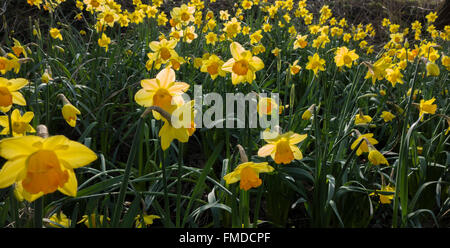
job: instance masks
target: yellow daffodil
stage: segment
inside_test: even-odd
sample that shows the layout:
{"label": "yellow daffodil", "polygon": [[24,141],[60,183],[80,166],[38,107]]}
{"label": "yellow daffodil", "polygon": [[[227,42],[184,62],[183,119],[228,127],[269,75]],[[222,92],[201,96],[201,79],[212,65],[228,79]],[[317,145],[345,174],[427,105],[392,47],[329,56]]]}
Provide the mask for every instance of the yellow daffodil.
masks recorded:
{"label": "yellow daffodil", "polygon": [[24,106],[26,105],[26,101],[21,93],[18,91],[29,83],[29,81],[25,79],[21,78],[12,79],[8,79],[0,77],[0,111],[5,113],[9,111],[13,103],[14,104]]}
{"label": "yellow daffodil", "polygon": [[230,46],[231,53],[233,57],[226,62],[222,66],[222,70],[232,73],[232,83],[235,85],[243,82],[247,82],[252,83],[256,77],[255,72],[260,70],[264,68],[264,64],[262,60],[257,57],[252,55],[251,51],[245,50],[238,42],[233,42]]}
{"label": "yellow daffodil", "polygon": [[385,157],[376,149],[373,146],[369,146],[369,153],[368,158],[370,162],[374,165],[378,165],[383,164],[389,165],[389,164]]}
{"label": "yellow daffodil", "polygon": [[62,36],[59,29],[55,28],[51,28],[49,32],[52,38],[54,39],[58,39],[63,40]]}
{"label": "yellow daffodil", "polygon": [[386,111],[382,111],[381,118],[383,118],[384,122],[389,122],[393,120],[396,116],[391,113],[392,112]]}
{"label": "yellow daffodil", "polygon": [[58,96],[61,100],[63,104],[62,111],[61,109],[63,117],[66,121],[71,127],[76,127],[77,115],[80,115],[81,113],[76,107],[71,104],[63,94],[58,94]]}
{"label": "yellow daffodil", "polygon": [[[370,143],[372,145],[378,144],[378,141],[375,139],[371,137],[373,137],[373,133],[369,133],[365,134],[359,135],[357,139],[352,143],[351,148],[353,150],[355,149],[358,144],[361,140],[361,139],[366,138]],[[364,153],[369,152],[368,144],[367,143],[365,139],[358,148],[356,152],[357,156],[360,156],[364,151]]]}
{"label": "yellow daffodil", "polygon": [[42,195],[52,193],[58,190],[62,193],[71,196],[76,196],[77,190],[77,180],[74,171],[74,169],[87,165],[97,159],[97,155],[87,147],[80,143],[70,140],[62,135],[59,135],[46,138],[35,136],[28,136],[8,138],[0,140],[0,155],[7,160],[0,171],[0,188],[6,188],[15,183],[21,197],[30,202]]}
{"label": "yellow daffodil", "polygon": [[210,44],[215,45],[218,40],[217,34],[214,33],[214,32],[210,32],[205,36],[206,44]]}
{"label": "yellow daffodil", "polygon": [[364,115],[361,113],[360,113],[355,116],[355,122],[354,120],[355,125],[367,124],[368,123],[372,121],[372,118],[368,115]]}
{"label": "yellow daffodil", "polygon": [[325,70],[324,66],[326,62],[323,58],[322,60],[316,52],[313,56],[308,56],[308,62],[306,66],[306,69],[311,70],[313,70],[314,74],[316,75],[319,70],[324,71],[326,71]]}
{"label": "yellow daffodil", "polygon": [[161,146],[163,150],[166,150],[170,145],[173,140],[176,139],[181,142],[184,143],[188,142],[189,137],[195,132],[195,125],[194,120],[195,116],[194,105],[194,101],[190,101],[178,107],[170,114],[171,116],[170,120],[164,118],[164,125],[160,130],[159,135],[161,138]]}
{"label": "yellow daffodil", "polygon": [[[175,82],[175,71],[171,68],[166,68],[161,70],[154,79],[147,79],[141,80],[141,85],[143,88],[138,91],[135,95],[135,101],[140,105],[144,107],[157,106],[170,113],[175,109],[177,105],[182,105],[184,101],[181,95],[188,90],[189,84],[182,82]],[[153,116],[157,119],[159,119],[159,114],[154,111]]]}
{"label": "yellow daffodil", "polygon": [[190,43],[199,36],[195,33],[195,26],[188,26],[183,32],[183,40],[188,43]]}
{"label": "yellow daffodil", "polygon": [[119,21],[119,16],[116,12],[116,11],[107,7],[99,14],[98,19],[100,21],[107,24],[108,26],[113,27],[115,23],[115,22]]}
{"label": "yellow daffodil", "polygon": [[236,17],[233,17],[231,20],[225,23],[224,22],[224,26],[223,30],[226,34],[228,38],[233,38],[237,36],[237,34],[241,32],[241,25],[239,21],[238,21]]}
{"label": "yellow daffodil", "polygon": [[437,64],[430,62],[428,62],[426,66],[427,76],[439,76],[440,72],[439,66]]}
{"label": "yellow daffodil", "polygon": [[98,45],[101,47],[105,48],[106,53],[108,51],[108,47],[111,42],[111,39],[104,33],[103,33],[101,38],[99,39],[98,40]]}
{"label": "yellow daffodil", "polygon": [[242,163],[235,168],[234,171],[224,176],[224,179],[228,185],[240,181],[240,189],[247,190],[258,187],[262,184],[262,180],[259,177],[259,173],[267,173],[271,172],[275,169],[266,162],[258,163],[249,162]]}
{"label": "yellow daffodil", "polygon": [[26,50],[21,44],[18,40],[13,38],[14,44],[14,46],[10,49],[12,49],[14,54],[16,55],[14,56],[20,57],[21,54],[24,54],[24,57],[27,57],[27,53]]}
{"label": "yellow daffodil", "polygon": [[299,61],[298,59],[296,60],[295,60],[293,64],[290,67],[290,71],[291,75],[294,75],[299,73],[302,68],[300,67],[302,66],[297,65]]}
{"label": "yellow daffodil", "polygon": [[[370,196],[377,195],[379,196],[379,199],[382,204],[390,204],[393,198],[394,198],[394,194],[378,194],[376,189],[375,193],[371,193]],[[395,188],[390,186],[382,186],[380,191],[384,192],[395,193]]]}
{"label": "yellow daffodil", "polygon": [[392,87],[395,87],[396,83],[402,84],[404,83],[402,79],[403,78],[403,74],[401,72],[399,67],[397,67],[393,69],[391,68],[386,69],[386,78],[392,85]]}
{"label": "yellow daffodil", "polygon": [[213,54],[206,59],[207,60],[202,60],[201,72],[208,72],[213,80],[219,76],[224,77],[226,76],[226,72],[222,70],[222,65],[225,63],[219,57]]}
{"label": "yellow daffodil", "polygon": [[268,144],[265,145],[258,150],[258,156],[262,157],[271,156],[274,161],[278,164],[287,164],[291,163],[295,159],[300,161],[303,157],[301,150],[295,145],[305,140],[308,134],[298,134],[291,131],[283,134],[275,133],[269,133],[268,131],[264,131],[264,139]]}
{"label": "yellow daffodil", "polygon": [[50,222],[48,224],[52,227],[59,228],[63,227],[64,228],[69,228],[71,223],[71,220],[62,212],[58,212],[60,213],[54,213],[49,219]]}
{"label": "yellow daffodil", "polygon": [[77,115],[80,115],[81,113],[76,107],[69,103],[70,104],[65,104],[62,108],[62,113],[63,117],[66,121],[71,127],[76,127]]}
{"label": "yellow daffodil", "polygon": [[[27,135],[25,134],[28,133],[33,133],[37,132],[35,130],[29,123],[33,118],[35,113],[31,112],[26,112],[22,117],[18,109],[16,109],[11,113],[12,133],[14,137]],[[9,119],[8,116],[0,116],[0,125],[5,128],[0,132],[0,135],[9,135],[10,133]]]}
{"label": "yellow daffodil", "polygon": [[50,80],[54,80],[53,79],[51,75],[51,73],[48,73],[50,72],[46,69],[44,73],[43,73],[41,77],[41,81],[46,84],[50,82]]}
{"label": "yellow daffodil", "polygon": [[316,104],[312,104],[302,115],[302,119],[305,120],[310,120],[310,119],[314,113],[315,105]]}
{"label": "yellow daffodil", "polygon": [[258,102],[257,109],[259,115],[271,115],[273,110],[280,111],[280,109],[275,101],[271,98],[265,97],[261,97]]}
{"label": "yellow daffodil", "polygon": [[421,121],[423,121],[423,117],[422,114],[435,114],[435,113],[437,109],[437,105],[432,103],[436,100],[434,97],[432,99],[428,100],[421,99],[419,106],[419,116],[422,116]]}
{"label": "yellow daffodil", "polygon": [[180,23],[184,25],[188,25],[189,23],[194,21],[195,6],[187,6],[186,4],[182,4],[180,7],[176,7],[171,10],[170,13],[171,17],[176,21],[174,22]]}
{"label": "yellow daffodil", "polygon": [[367,79],[371,78],[373,85],[376,81],[377,80],[381,80],[385,77],[386,73],[386,69],[388,68],[390,64],[385,62],[387,61],[386,60],[382,58],[378,60],[373,64],[373,65],[367,62],[362,63],[368,67],[368,70],[366,74],[365,79]]}
{"label": "yellow daffodil", "polygon": [[337,49],[336,54],[336,55],[334,58],[335,62],[338,67],[346,66],[349,68],[351,68],[353,61],[357,60],[359,57],[355,52],[355,50],[353,50],[349,51],[347,47],[344,46]]}
{"label": "yellow daffodil", "polygon": [[143,228],[149,225],[152,225],[155,219],[160,219],[160,216],[156,215],[143,215],[142,217],[143,221],[141,221],[141,215],[137,215],[135,219],[136,221],[136,225],[135,223],[136,228]]}
{"label": "yellow daffodil", "polygon": [[165,39],[160,40],[162,41],[153,41],[148,45],[151,49],[157,56],[163,60],[163,63],[165,63],[173,56],[177,56],[176,52],[174,50],[177,44],[177,40],[173,39],[172,39],[168,41]]}

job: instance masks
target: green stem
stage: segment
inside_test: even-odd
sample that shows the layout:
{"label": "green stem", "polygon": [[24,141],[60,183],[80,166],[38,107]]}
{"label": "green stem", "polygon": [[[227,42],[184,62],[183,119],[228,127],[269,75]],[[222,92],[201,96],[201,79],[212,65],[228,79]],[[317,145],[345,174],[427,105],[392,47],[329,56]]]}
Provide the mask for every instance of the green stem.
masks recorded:
{"label": "green stem", "polygon": [[122,181],[121,186],[119,193],[119,197],[114,210],[113,214],[113,218],[112,227],[118,227],[121,213],[123,208],[123,203],[125,199],[126,190],[128,185],[131,169],[135,161],[137,148],[140,143],[140,140],[142,128],[144,122],[143,118],[139,118],[134,138],[133,139],[132,144],[128,158]]}
{"label": "green stem", "polygon": [[241,218],[241,223],[243,226],[243,228],[248,228],[250,227],[249,222],[249,192],[245,190],[241,190],[240,200]]}
{"label": "green stem", "polygon": [[184,150],[183,143],[179,142],[179,157],[177,175],[178,173],[177,184],[177,190],[176,209],[176,227],[180,227],[181,219],[181,177],[182,173],[181,172],[183,164],[183,154]]}

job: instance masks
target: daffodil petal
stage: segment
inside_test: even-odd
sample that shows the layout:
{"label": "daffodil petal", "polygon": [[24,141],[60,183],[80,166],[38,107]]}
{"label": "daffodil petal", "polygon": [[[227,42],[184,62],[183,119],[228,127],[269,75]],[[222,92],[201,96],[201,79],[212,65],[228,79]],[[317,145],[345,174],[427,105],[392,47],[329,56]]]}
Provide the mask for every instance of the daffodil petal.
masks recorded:
{"label": "daffodil petal", "polygon": [[77,189],[78,185],[75,173],[73,170],[69,169],[65,171],[67,171],[69,176],[68,179],[68,180],[64,185],[63,187],[58,189],[60,192],[69,196],[75,197],[77,193]]}
{"label": "daffodil petal", "polygon": [[13,184],[16,180],[16,179],[21,172],[26,169],[26,161],[27,157],[24,156],[13,160],[10,160],[5,163],[0,171],[0,188],[4,188],[8,187]]}
{"label": "daffodil petal", "polygon": [[7,138],[0,141],[0,156],[1,156],[8,160],[12,160],[19,157],[23,156],[27,156],[37,151],[38,147],[34,146],[34,144],[43,140],[43,139],[37,136],[26,136],[22,137],[12,138]]}
{"label": "daffodil petal", "polygon": [[275,145],[273,144],[267,144],[265,145],[258,150],[258,156],[261,157],[265,157],[269,155],[274,151],[275,147]]}

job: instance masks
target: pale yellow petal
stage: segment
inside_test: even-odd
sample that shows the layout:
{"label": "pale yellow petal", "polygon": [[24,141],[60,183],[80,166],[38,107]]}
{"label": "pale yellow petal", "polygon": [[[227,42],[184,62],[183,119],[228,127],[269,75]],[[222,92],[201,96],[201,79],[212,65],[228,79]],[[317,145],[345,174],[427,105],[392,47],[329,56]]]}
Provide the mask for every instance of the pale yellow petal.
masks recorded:
{"label": "pale yellow petal", "polygon": [[258,156],[261,157],[265,157],[269,155],[274,151],[275,147],[275,145],[273,144],[267,144],[265,145],[258,150]]}

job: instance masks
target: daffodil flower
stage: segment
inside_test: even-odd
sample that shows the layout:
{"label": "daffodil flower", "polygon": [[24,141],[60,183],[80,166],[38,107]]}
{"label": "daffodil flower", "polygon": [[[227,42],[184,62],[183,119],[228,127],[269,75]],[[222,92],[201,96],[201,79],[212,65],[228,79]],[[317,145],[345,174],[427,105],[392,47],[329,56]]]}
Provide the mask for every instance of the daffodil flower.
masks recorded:
{"label": "daffodil flower", "polygon": [[[16,109],[11,113],[12,133],[14,137],[19,136],[23,136],[27,134],[25,133],[35,133],[36,131],[29,123],[33,118],[35,113],[31,112],[27,112],[22,116],[19,111],[20,110]],[[0,125],[4,127],[4,128],[0,133],[0,135],[9,135],[10,133],[9,119],[8,116],[0,116]]]}
{"label": "daffodil flower", "polygon": [[278,164],[287,164],[291,163],[295,159],[300,161],[303,157],[301,150],[295,145],[305,140],[308,134],[302,134],[302,135],[292,132],[292,131],[282,134],[265,131],[264,134],[264,140],[269,143],[265,145],[258,150],[258,157],[265,157],[270,155],[274,161]]}
{"label": "daffodil flower", "polygon": [[247,191],[249,189],[258,187],[262,184],[262,180],[259,177],[259,173],[266,173],[271,172],[275,169],[266,162],[259,163],[249,162],[245,162],[235,167],[234,171],[224,176],[224,179],[228,185],[240,181],[240,188]]}
{"label": "daffodil flower", "polygon": [[21,78],[12,79],[8,79],[0,77],[0,111],[5,113],[10,110],[13,103],[19,105],[24,106],[26,105],[26,101],[21,93],[18,91],[29,83],[29,81],[25,79]]}
{"label": "daffodil flower", "polygon": [[349,68],[351,68],[353,61],[357,60],[359,57],[355,52],[355,50],[348,50],[348,48],[344,46],[345,47],[339,47],[336,52],[336,56],[334,58],[336,65],[336,66],[340,67],[345,66]]}
{"label": "daffodil flower", "polygon": [[[383,194],[378,194],[376,190],[375,193],[371,193],[370,196],[377,195],[379,196],[379,199],[382,204],[390,204],[393,198],[394,198],[394,194],[385,195]],[[384,192],[394,193],[395,192],[395,188],[388,185],[389,186],[385,186],[383,185],[379,191]]]}
{"label": "daffodil flower", "polygon": [[[185,102],[182,97],[182,94],[187,91],[190,86],[186,83],[182,82],[175,82],[175,71],[170,68],[166,68],[161,70],[154,79],[147,79],[141,80],[141,85],[143,88],[138,91],[135,95],[135,101],[140,105],[144,107],[157,106],[170,113],[178,106],[176,105],[181,105]],[[160,116],[157,112],[153,111],[153,116],[159,120]]]}
{"label": "daffodil flower", "polygon": [[264,68],[264,64],[262,60],[257,57],[252,55],[251,51],[245,50],[238,42],[233,42],[230,46],[231,53],[233,57],[223,64],[222,70],[232,73],[232,83],[235,85],[244,82],[252,83],[256,77],[255,72],[260,70]]}
{"label": "daffodil flower", "polygon": [[159,135],[161,138],[161,146],[163,150],[166,150],[170,145],[173,140],[176,139],[183,143],[187,142],[189,138],[195,131],[194,114],[195,116],[194,105],[194,101],[190,101],[175,109],[171,114],[170,120],[164,118],[164,125],[160,130]]}
{"label": "daffodil flower", "polygon": [[54,39],[58,39],[63,40],[63,38],[61,34],[59,29],[55,28],[51,28],[49,32],[52,38]]}
{"label": "daffodil flower", "polygon": [[69,228],[71,223],[71,220],[62,212],[58,213],[54,213],[51,217],[50,215],[49,222],[50,220],[49,225],[52,227],[59,228],[63,227],[64,228]]}
{"label": "daffodil flower", "polygon": [[358,138],[352,143],[351,148],[353,150],[355,149],[358,144],[361,140],[361,139],[365,138],[365,139],[358,148],[356,152],[357,156],[360,156],[364,151],[364,153],[369,152],[369,146],[366,141],[366,138],[370,143],[372,145],[378,144],[378,141],[375,139],[371,137],[373,137],[373,133],[368,133],[366,134],[358,135]]}
{"label": "daffodil flower", "polygon": [[313,56],[308,56],[308,62],[306,66],[306,69],[311,70],[313,70],[315,76],[317,74],[319,70],[324,71],[326,71],[325,70],[324,66],[326,62],[323,58],[322,60],[316,52]]}
{"label": "daffodil flower", "polygon": [[141,221],[141,216],[139,215],[137,215],[135,219],[136,221],[136,225],[135,223],[136,228],[141,228],[145,227],[149,225],[152,225],[155,219],[160,219],[160,216],[156,215],[143,215],[142,217],[143,221]]}
{"label": "daffodil flower", "polygon": [[80,143],[70,140],[62,135],[58,135],[45,138],[34,136],[28,136],[8,138],[0,140],[0,156],[7,160],[0,171],[0,188],[5,188],[15,184],[17,193],[24,199],[30,202],[45,194],[53,193],[57,190],[64,194],[71,196],[76,196],[77,190],[77,180],[74,171],[74,169],[87,165],[97,159],[97,155],[87,147]]}

